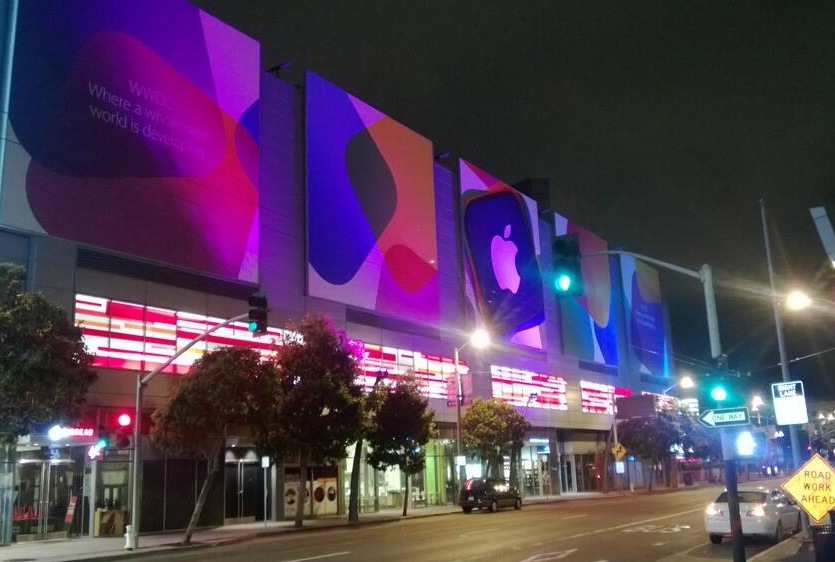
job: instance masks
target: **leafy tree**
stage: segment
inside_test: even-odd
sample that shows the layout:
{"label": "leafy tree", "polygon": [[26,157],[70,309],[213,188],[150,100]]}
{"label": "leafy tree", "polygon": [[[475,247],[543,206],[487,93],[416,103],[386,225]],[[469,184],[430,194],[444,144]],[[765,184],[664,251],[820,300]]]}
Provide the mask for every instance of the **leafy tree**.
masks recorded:
{"label": "leafy tree", "polygon": [[525,433],[531,426],[514,407],[496,398],[486,399],[477,398],[462,417],[462,439],[464,447],[470,452],[478,455],[485,467],[485,473],[494,477],[502,477],[501,470],[504,455],[517,456],[523,443]]}
{"label": "leafy tree", "polygon": [[96,380],[96,375],[90,367],[93,357],[86,351],[79,328],[73,325],[63,309],[49,302],[40,293],[25,293],[25,271],[19,266],[0,263],[0,444],[14,446],[19,436],[33,433],[38,425],[54,422],[73,423],[80,419],[89,386]]}
{"label": "leafy tree", "polygon": [[[664,411],[650,417],[637,417],[618,422],[618,438],[627,450],[650,464],[653,468],[669,459],[671,446],[684,443],[685,437],[681,422],[684,417],[677,413]],[[650,477],[648,489],[652,491],[654,478]]]}
{"label": "leafy tree", "polygon": [[407,515],[409,492],[409,477],[422,471],[425,465],[425,445],[438,433],[434,423],[434,411],[428,408],[428,399],[421,393],[421,384],[411,371],[392,385],[381,389],[382,399],[376,402],[377,406],[368,438],[372,449],[368,457],[368,463],[377,470],[382,470],[388,467],[397,466],[405,477],[405,492],[403,498],[403,516]]}
{"label": "leafy tree", "polygon": [[[362,426],[361,396],[363,391],[356,381],[359,370],[359,362],[346,336],[336,333],[329,318],[321,314],[309,314],[299,325],[287,324],[289,334],[276,349],[275,360],[278,370],[280,399],[274,426],[268,434],[259,437],[259,441],[271,451],[298,451],[300,472],[298,497],[303,499],[309,463],[323,464],[344,459],[347,446],[359,438]],[[302,527],[305,501],[298,501],[294,526]]]}
{"label": "leafy tree", "polygon": [[226,347],[207,354],[196,361],[186,376],[175,379],[174,386],[165,404],[154,412],[151,439],[156,446],[168,454],[190,456],[207,461],[207,471],[182,543],[189,544],[215,477],[222,463],[227,427],[231,425],[248,425],[259,411],[258,404],[263,405],[263,392],[276,377],[274,364],[260,361],[259,354],[255,350],[239,347]]}

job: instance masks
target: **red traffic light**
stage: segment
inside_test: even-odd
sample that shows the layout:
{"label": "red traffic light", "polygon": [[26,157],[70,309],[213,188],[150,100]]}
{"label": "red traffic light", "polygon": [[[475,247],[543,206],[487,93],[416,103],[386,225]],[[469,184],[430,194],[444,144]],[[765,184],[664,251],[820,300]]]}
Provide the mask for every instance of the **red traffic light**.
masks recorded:
{"label": "red traffic light", "polygon": [[129,427],[132,425],[133,419],[131,415],[127,413],[122,413],[118,415],[116,422],[119,426],[123,428]]}

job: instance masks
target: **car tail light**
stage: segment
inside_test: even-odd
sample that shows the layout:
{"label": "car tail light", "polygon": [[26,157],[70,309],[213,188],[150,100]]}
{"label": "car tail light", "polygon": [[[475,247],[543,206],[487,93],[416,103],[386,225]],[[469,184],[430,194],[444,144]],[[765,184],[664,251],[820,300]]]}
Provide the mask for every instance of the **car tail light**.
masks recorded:
{"label": "car tail light", "polygon": [[706,509],[705,511],[706,515],[711,516],[715,516],[722,515],[722,511],[719,507],[714,504],[709,504]]}
{"label": "car tail light", "polygon": [[767,515],[767,511],[764,505],[757,505],[750,508],[747,512],[747,516],[754,517],[763,517]]}

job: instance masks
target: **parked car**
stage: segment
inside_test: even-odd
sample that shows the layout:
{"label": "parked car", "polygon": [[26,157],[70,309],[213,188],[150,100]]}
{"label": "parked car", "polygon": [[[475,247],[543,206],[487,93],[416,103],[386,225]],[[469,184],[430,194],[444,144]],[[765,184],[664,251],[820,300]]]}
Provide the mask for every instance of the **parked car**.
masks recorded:
{"label": "parked car", "polygon": [[492,478],[475,478],[465,481],[460,493],[459,503],[464,513],[469,513],[474,509],[487,509],[492,512],[496,511],[500,507],[512,507],[517,510],[521,508],[522,500],[518,489],[505,480]]}
{"label": "parked car", "polygon": [[[766,538],[776,543],[786,536],[786,533],[793,533],[801,530],[801,508],[780,489],[760,487],[740,487],[738,492],[742,534],[751,537]],[[705,528],[712,543],[719,544],[724,536],[730,536],[730,527],[727,489],[718,496],[715,501],[707,506],[704,518]]]}

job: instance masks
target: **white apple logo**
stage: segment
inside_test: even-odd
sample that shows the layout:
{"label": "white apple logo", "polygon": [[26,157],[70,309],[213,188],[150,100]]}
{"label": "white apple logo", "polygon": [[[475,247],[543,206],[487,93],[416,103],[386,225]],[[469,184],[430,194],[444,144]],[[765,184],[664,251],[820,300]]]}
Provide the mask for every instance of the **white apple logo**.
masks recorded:
{"label": "white apple logo", "polygon": [[516,267],[516,257],[518,250],[516,244],[508,239],[511,233],[511,224],[506,224],[503,236],[495,235],[491,241],[491,259],[494,275],[500,289],[505,290],[510,290],[511,293],[516,294],[519,288],[521,277]]}

